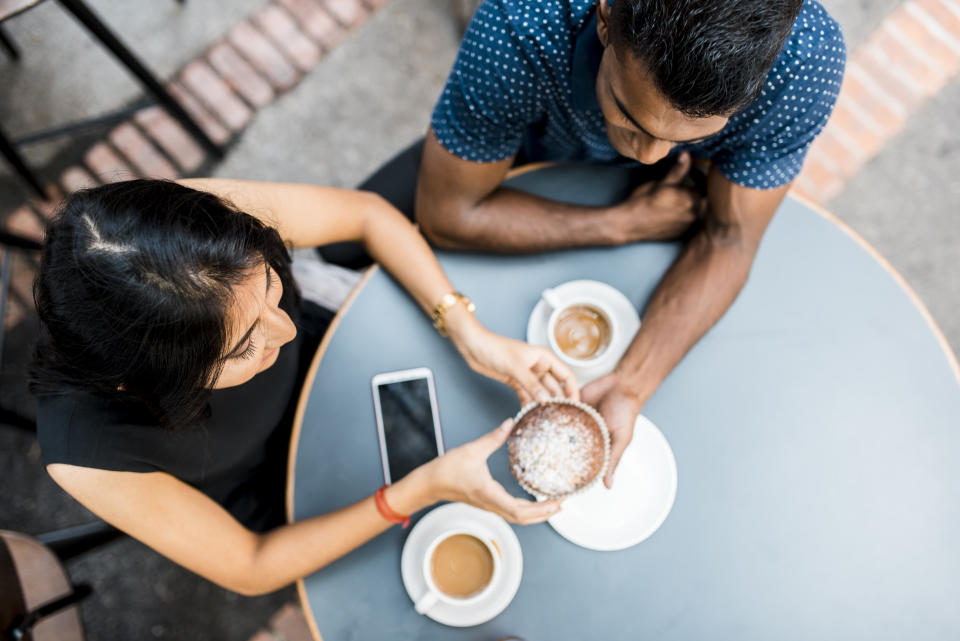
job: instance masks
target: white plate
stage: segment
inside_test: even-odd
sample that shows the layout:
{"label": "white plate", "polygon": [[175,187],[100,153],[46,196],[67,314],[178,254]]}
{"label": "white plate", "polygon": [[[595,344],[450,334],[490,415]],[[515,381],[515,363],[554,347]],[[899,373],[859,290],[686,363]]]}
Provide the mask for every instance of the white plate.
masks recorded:
{"label": "white plate", "polygon": [[[562,511],[547,521],[560,535],[576,544],[589,549],[607,551],[619,550],[638,544],[653,534],[666,519],[674,503],[677,486],[677,469],[672,449],[663,434],[649,419],[641,415],[636,420],[633,439],[623,455],[615,473],[613,489],[607,490],[601,482],[589,490],[564,501]],[[575,280],[553,287],[559,298],[596,297],[609,306],[622,330],[610,348],[617,357],[593,370],[577,374],[581,386],[611,372],[628,347],[640,325],[639,315],[630,300],[617,289],[605,283],[589,280]],[[527,339],[529,343],[549,347],[547,329],[550,310],[541,298],[533,309],[527,326]]]}
{"label": "white plate", "polygon": [[601,482],[583,493],[564,500],[562,511],[549,519],[550,525],[563,537],[585,548],[602,551],[621,550],[644,541],[662,525],[672,508],[677,490],[677,468],[672,449],[660,430],[648,419],[642,415],[637,417],[633,439],[625,451],[615,473],[613,488],[608,490]]}
{"label": "white plate", "polygon": [[448,530],[467,525],[484,530],[502,552],[502,569],[489,596],[471,605],[461,606],[439,602],[426,612],[426,616],[442,624],[458,627],[476,626],[492,619],[501,613],[512,602],[521,582],[523,561],[520,543],[510,525],[497,515],[462,503],[450,503],[432,510],[417,523],[405,541],[401,557],[401,575],[406,590],[414,604],[427,590],[423,575],[423,557],[430,542],[437,536]]}
{"label": "white plate", "polygon": [[[640,320],[637,310],[624,294],[608,284],[591,280],[577,280],[564,283],[553,288],[559,299],[570,299],[582,297],[594,297],[605,303],[616,316],[616,320],[621,330],[609,347],[610,351],[616,356],[588,371],[578,372],[577,377],[581,386],[612,371],[619,359],[626,350],[640,326]],[[551,312],[545,301],[539,299],[530,316],[527,329],[527,341],[532,344],[549,347],[547,332],[547,325]]]}

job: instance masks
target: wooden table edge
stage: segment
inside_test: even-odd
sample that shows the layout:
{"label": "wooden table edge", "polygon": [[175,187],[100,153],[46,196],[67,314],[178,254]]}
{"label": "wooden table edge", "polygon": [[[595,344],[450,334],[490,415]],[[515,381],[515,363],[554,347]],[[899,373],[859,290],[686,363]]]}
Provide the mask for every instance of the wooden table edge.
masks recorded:
{"label": "wooden table edge", "polygon": [[[326,350],[330,343],[340,322],[368,281],[380,268],[375,264],[366,270],[360,280],[354,287],[332,320],[319,345],[304,379],[293,423],[288,458],[288,468],[286,484],[286,515],[288,523],[293,523],[293,512],[294,508],[293,497],[295,468],[299,439],[309,395],[320,363]],[[298,595],[310,632],[316,641],[323,641],[310,607],[305,588],[304,580],[301,578],[296,581]]]}
{"label": "wooden table edge", "polygon": [[834,225],[860,246],[883,268],[889,273],[914,304],[930,328],[944,353],[958,383],[960,386],[960,364],[945,335],[923,301],[913,288],[894,266],[874,247],[847,223],[818,203],[791,191],[788,196],[799,203],[809,208]]}

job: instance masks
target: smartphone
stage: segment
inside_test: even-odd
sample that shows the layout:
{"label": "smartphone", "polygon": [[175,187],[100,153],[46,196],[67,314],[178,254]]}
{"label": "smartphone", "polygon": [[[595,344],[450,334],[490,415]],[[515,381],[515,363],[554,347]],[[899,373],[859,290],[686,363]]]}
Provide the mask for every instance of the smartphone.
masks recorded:
{"label": "smartphone", "polygon": [[437,406],[433,374],[427,367],[378,374],[371,379],[381,457],[385,483],[390,484],[399,480],[417,467],[444,453],[444,448]]}

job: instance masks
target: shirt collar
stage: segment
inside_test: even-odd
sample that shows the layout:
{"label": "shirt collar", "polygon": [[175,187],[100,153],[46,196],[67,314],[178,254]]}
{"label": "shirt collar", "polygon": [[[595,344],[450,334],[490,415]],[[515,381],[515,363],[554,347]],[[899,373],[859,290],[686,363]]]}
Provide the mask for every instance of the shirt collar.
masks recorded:
{"label": "shirt collar", "polygon": [[584,111],[601,111],[596,94],[596,82],[603,51],[603,47],[597,34],[597,16],[595,8],[577,36],[574,44],[571,77],[572,103],[577,110]]}

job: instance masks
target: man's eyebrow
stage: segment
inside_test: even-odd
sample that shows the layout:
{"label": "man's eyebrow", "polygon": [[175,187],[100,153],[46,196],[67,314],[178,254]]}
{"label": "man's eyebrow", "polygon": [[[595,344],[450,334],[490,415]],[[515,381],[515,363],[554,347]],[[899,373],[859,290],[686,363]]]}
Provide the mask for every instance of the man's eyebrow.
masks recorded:
{"label": "man's eyebrow", "polygon": [[657,140],[665,140],[677,144],[690,144],[702,141],[720,132],[723,128],[713,133],[687,140],[678,141],[662,139],[652,134],[636,121],[617,96],[610,86],[610,92],[618,108],[624,117],[628,119],[633,125],[643,133]]}
{"label": "man's eyebrow", "polygon": [[[227,355],[223,357],[224,360],[232,358],[242,351],[240,348],[244,345],[260,322],[259,317],[251,326],[244,335]],[[266,284],[265,291],[269,292],[272,282],[269,264],[265,264],[266,272]]]}

